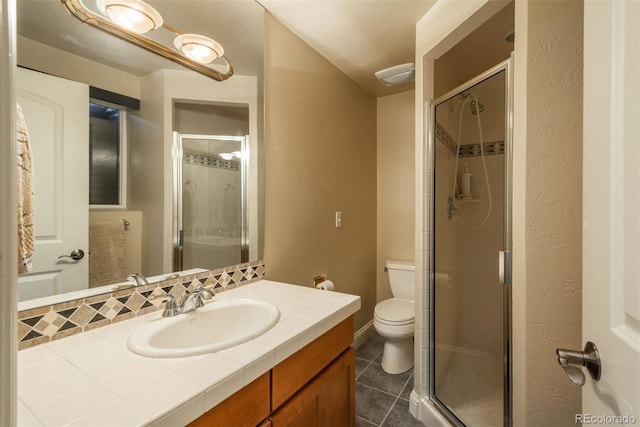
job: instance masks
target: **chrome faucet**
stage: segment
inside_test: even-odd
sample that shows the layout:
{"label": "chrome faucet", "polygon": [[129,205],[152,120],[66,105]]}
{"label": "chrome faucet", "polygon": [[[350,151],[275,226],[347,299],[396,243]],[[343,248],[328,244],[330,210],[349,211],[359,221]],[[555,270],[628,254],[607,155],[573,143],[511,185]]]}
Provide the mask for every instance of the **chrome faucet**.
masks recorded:
{"label": "chrome faucet", "polygon": [[147,285],[149,283],[145,276],[140,273],[133,273],[128,276],[127,275],[127,280],[131,279],[135,282],[135,286]]}
{"label": "chrome faucet", "polygon": [[[126,284],[122,284],[114,286],[113,291],[117,291],[131,288],[149,284],[149,283],[145,276],[140,273],[133,273],[128,275],[126,279],[127,280]],[[133,283],[130,282],[133,281]]]}
{"label": "chrome faucet", "polygon": [[211,300],[215,295],[212,291],[201,286],[197,286],[192,292],[187,291],[181,304],[178,304],[175,298],[171,295],[153,296],[148,299],[153,300],[162,300],[160,301],[166,304],[161,317],[172,317],[177,315],[191,312],[196,310],[196,309],[204,306],[204,300]]}
{"label": "chrome faucet", "polygon": [[185,295],[184,299],[180,307],[182,312],[182,313],[186,313],[197,310],[196,309],[204,306],[204,300],[209,300],[213,298],[214,294],[212,291],[201,286],[197,286],[192,292],[187,291]]}

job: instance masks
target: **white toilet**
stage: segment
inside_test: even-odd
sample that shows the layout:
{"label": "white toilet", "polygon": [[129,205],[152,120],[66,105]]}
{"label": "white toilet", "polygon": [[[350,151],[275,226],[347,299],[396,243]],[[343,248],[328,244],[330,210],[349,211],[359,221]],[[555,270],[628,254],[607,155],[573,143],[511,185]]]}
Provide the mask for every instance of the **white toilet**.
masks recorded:
{"label": "white toilet", "polygon": [[376,330],[385,340],[381,364],[385,372],[392,374],[398,374],[408,371],[413,365],[413,342],[415,318],[414,305],[414,275],[415,267],[412,263],[400,261],[393,261],[389,260],[386,264],[393,298],[379,302],[374,308],[374,326]]}

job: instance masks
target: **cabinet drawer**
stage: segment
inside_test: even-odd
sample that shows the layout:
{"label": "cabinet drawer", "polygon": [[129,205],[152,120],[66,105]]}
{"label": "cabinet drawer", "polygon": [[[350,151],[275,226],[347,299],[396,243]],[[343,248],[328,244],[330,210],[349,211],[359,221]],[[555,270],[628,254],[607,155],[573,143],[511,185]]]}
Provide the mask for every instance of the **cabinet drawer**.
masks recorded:
{"label": "cabinet drawer", "polygon": [[271,391],[272,399],[272,412],[281,406],[299,390],[349,347],[353,341],[354,333],[354,317],[351,316],[273,368],[272,373],[272,387]]}

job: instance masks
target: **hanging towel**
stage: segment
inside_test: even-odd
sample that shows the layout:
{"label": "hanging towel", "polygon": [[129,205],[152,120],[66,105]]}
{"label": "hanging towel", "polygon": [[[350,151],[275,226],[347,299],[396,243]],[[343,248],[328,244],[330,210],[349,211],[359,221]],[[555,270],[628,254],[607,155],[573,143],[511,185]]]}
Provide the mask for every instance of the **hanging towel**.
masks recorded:
{"label": "hanging towel", "polygon": [[127,273],[126,256],[126,232],[122,222],[116,221],[109,222],[94,222],[89,224],[89,288],[95,287],[107,284],[121,282],[126,280]]}
{"label": "hanging towel", "polygon": [[35,247],[34,216],[34,187],[32,153],[25,120],[23,113],[19,105],[16,105],[17,115],[17,122],[16,126],[17,134],[17,164],[18,228],[18,273],[25,273],[32,270],[32,260]]}

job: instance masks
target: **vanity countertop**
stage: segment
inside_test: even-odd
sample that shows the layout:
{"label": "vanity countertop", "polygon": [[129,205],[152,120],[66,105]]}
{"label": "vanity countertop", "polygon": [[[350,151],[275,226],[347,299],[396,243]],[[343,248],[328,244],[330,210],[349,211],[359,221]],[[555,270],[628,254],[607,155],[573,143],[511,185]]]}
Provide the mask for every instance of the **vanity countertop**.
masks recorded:
{"label": "vanity countertop", "polygon": [[195,419],[360,309],[360,297],[265,280],[261,280],[217,295],[214,300],[234,298],[250,298],[268,301],[279,308],[281,316],[276,326],[264,334],[250,341],[215,353],[179,358],[149,358],[137,355],[128,350],[126,342],[130,333],[139,325],[157,319],[162,315],[159,311],[20,351],[18,355],[18,425],[23,426],[95,426],[184,425]]}

